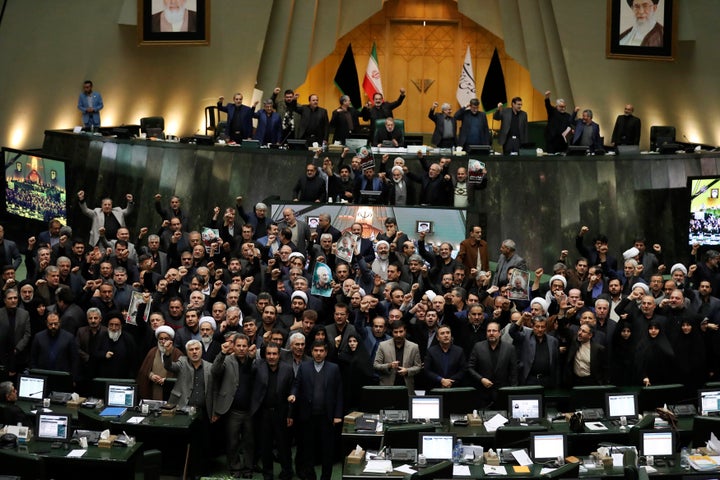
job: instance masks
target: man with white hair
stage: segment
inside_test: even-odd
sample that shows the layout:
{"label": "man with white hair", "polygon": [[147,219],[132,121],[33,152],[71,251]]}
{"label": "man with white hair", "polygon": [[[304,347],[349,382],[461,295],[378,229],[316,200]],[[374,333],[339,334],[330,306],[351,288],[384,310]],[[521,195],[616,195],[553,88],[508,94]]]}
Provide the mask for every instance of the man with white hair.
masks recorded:
{"label": "man with white hair", "polygon": [[527,267],[525,260],[516,253],[516,243],[511,239],[505,239],[500,246],[500,252],[501,254],[498,260],[496,273],[493,277],[492,285],[498,286],[500,282],[506,283],[508,279],[508,271],[512,268],[518,268],[525,271]]}
{"label": "man with white hair", "polygon": [[438,106],[438,102],[434,102],[428,114],[428,118],[435,123],[435,128],[432,136],[431,143],[439,148],[453,148],[457,143],[456,135],[457,127],[457,122],[452,113],[452,109],[450,103],[443,103],[441,106],[441,113],[435,113],[435,110]]}
{"label": "man with white hair", "polygon": [[163,0],[164,8],[163,10],[152,15],[151,20],[151,31],[154,33],[179,32],[197,32],[197,12],[187,9],[186,0]]}
{"label": "man with white hair", "polygon": [[217,324],[214,318],[209,316],[205,316],[200,319],[199,324],[200,340],[203,346],[203,359],[212,363],[221,350],[221,343],[214,339],[214,334],[217,329]]}

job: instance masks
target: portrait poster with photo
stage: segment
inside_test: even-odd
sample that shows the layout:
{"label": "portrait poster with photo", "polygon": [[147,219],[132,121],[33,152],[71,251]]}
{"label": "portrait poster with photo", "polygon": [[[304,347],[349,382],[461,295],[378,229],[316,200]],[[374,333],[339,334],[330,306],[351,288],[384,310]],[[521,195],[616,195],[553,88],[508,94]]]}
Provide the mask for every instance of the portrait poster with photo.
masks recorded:
{"label": "portrait poster with photo", "polygon": [[339,240],[336,245],[336,257],[341,260],[350,263],[355,252],[357,244],[359,246],[358,237],[358,236],[348,231],[345,231]]}
{"label": "portrait poster with photo", "polygon": [[477,184],[482,183],[483,179],[485,175],[485,163],[481,161],[474,159],[468,159],[468,177],[467,182],[470,184]]}
{"label": "portrait poster with photo", "polygon": [[209,45],[210,35],[210,0],[138,0],[137,8],[138,20],[138,45]]}
{"label": "portrait poster with photo", "polygon": [[143,322],[147,322],[148,313],[151,311],[150,309],[152,302],[152,298],[150,298],[144,309],[144,313],[143,317],[139,319],[137,317],[139,305],[145,304],[142,292],[134,291],[131,295],[130,303],[127,311],[125,320],[126,324],[137,326],[138,320],[142,320]]}
{"label": "portrait poster with photo", "polygon": [[329,298],[332,294],[332,285],[331,283],[333,279],[331,270],[329,266],[321,262],[316,262],[313,274],[311,290],[311,294]]}
{"label": "portrait poster with photo", "polygon": [[641,59],[654,60],[674,60],[677,25],[677,0],[608,0],[606,46],[606,53],[609,58]]}
{"label": "portrait poster with photo", "polygon": [[521,300],[530,301],[530,282],[529,284],[530,273],[527,271],[520,270],[516,268],[512,270],[508,287],[508,298],[512,300]]}

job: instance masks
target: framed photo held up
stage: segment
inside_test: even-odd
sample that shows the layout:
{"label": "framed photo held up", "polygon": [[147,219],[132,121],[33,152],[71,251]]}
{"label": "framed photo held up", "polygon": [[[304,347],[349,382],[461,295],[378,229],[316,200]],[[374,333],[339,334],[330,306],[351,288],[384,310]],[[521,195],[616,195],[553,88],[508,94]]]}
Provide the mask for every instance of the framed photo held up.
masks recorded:
{"label": "framed photo held up", "polygon": [[607,19],[606,54],[608,58],[651,60],[670,61],[674,60],[677,38],[677,0],[607,0]]}
{"label": "framed photo held up", "polygon": [[138,21],[138,44],[142,46],[147,45],[209,45],[210,39],[210,0],[138,0],[137,5]]}

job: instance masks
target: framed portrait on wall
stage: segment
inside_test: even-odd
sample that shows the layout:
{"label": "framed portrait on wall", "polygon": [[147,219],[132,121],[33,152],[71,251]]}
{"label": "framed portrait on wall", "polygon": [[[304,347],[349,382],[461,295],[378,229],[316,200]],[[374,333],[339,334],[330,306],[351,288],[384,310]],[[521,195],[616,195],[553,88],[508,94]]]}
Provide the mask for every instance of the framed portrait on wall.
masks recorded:
{"label": "framed portrait on wall", "polygon": [[138,14],[138,45],[209,45],[210,37],[210,0],[138,0],[137,10]]}
{"label": "framed portrait on wall", "polygon": [[670,61],[674,59],[675,51],[677,23],[677,0],[607,0],[608,9],[607,17],[606,53],[608,58],[641,59]]}

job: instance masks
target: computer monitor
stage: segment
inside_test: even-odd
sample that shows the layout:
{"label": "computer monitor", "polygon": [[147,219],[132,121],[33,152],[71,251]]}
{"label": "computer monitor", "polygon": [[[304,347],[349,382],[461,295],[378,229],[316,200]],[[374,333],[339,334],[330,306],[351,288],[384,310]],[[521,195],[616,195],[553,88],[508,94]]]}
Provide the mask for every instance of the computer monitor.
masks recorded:
{"label": "computer monitor", "polygon": [[136,384],[118,384],[108,383],[106,391],[106,405],[109,407],[118,407],[131,408],[135,406],[136,402]]}
{"label": "computer monitor", "polygon": [[709,415],[711,414],[716,415],[720,413],[720,390],[714,389],[704,389],[698,391],[699,398],[698,403],[700,411],[700,415]]}
{"label": "computer monitor", "polygon": [[442,396],[411,396],[409,412],[410,420],[417,420],[421,421],[425,420],[438,421],[442,418]]}
{"label": "computer monitor", "polygon": [[531,458],[537,463],[541,463],[549,460],[553,460],[566,457],[567,447],[567,438],[565,434],[559,433],[531,433]]}
{"label": "computer monitor", "polygon": [[63,442],[67,442],[70,438],[70,416],[63,415],[39,413],[37,417],[36,440],[42,441]]}
{"label": "computer monitor", "polygon": [[18,399],[32,401],[42,401],[47,391],[47,380],[45,377],[32,375],[19,375],[18,384]]}
{"label": "computer monitor", "polygon": [[420,454],[424,455],[428,461],[433,461],[452,460],[453,449],[455,442],[455,435],[448,433],[420,433],[419,438]]}
{"label": "computer monitor", "polygon": [[618,419],[622,417],[631,418],[637,416],[638,408],[638,397],[636,393],[606,393],[606,406],[605,410],[607,418],[612,419]]}
{"label": "computer monitor", "polygon": [[641,432],[641,455],[650,455],[662,457],[673,456],[675,452],[675,441],[674,432],[670,430],[657,431],[658,430],[646,431]]}
{"label": "computer monitor", "polygon": [[530,395],[512,395],[508,396],[508,414],[510,418],[523,419],[538,419],[543,418],[543,412],[542,395],[536,394]]}

